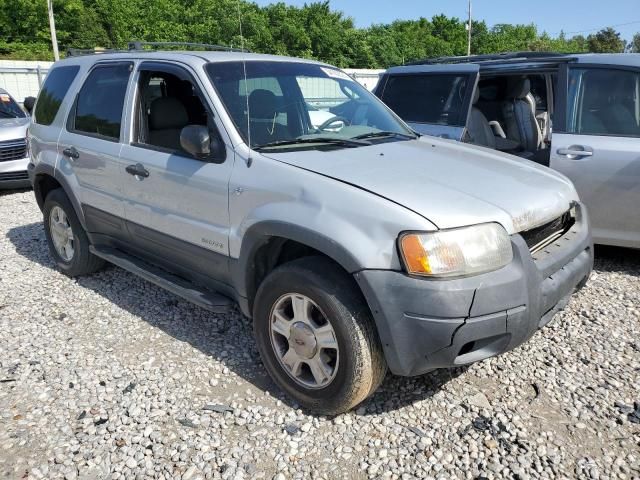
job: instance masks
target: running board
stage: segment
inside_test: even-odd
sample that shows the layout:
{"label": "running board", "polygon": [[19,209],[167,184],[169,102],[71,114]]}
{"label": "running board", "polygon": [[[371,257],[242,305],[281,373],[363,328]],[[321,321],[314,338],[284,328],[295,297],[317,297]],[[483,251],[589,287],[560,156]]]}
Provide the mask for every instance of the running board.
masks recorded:
{"label": "running board", "polygon": [[216,313],[227,313],[233,306],[232,300],[222,295],[195,285],[187,280],[172,274],[156,266],[150,264],[136,257],[127,254],[115,248],[90,246],[91,253],[148,281],[207,310]]}

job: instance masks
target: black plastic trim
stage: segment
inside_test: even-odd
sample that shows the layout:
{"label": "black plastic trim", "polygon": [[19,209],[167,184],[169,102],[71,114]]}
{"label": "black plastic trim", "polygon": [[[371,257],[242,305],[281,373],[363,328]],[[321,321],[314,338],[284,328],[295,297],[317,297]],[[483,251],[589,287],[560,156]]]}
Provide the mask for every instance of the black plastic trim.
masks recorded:
{"label": "black plastic trim", "polygon": [[148,263],[143,260],[125,253],[117,249],[108,247],[97,247],[91,246],[90,249],[93,254],[167,290],[203,308],[216,313],[227,313],[232,306],[232,300],[225,296],[199,287],[156,266]]}

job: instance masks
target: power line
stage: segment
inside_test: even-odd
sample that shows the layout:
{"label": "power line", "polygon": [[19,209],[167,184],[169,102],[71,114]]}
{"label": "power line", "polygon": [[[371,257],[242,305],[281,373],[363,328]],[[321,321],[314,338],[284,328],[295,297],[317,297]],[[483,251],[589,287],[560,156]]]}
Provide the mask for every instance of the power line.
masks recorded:
{"label": "power line", "polygon": [[562,31],[553,33],[556,35],[558,35],[562,33],[567,34],[576,34],[589,32],[602,30],[604,28],[615,28],[632,25],[636,24],[640,24],[640,19],[635,21],[605,26],[603,27],[599,27],[581,30],[575,31],[564,32]]}

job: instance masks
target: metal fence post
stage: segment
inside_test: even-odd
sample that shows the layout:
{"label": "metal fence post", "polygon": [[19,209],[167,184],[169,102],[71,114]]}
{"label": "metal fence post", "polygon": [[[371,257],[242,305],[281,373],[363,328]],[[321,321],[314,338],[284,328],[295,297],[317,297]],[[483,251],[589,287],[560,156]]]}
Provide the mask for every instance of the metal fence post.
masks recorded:
{"label": "metal fence post", "polygon": [[42,86],[42,75],[41,66],[38,64],[36,68],[38,82],[38,86],[40,90]]}

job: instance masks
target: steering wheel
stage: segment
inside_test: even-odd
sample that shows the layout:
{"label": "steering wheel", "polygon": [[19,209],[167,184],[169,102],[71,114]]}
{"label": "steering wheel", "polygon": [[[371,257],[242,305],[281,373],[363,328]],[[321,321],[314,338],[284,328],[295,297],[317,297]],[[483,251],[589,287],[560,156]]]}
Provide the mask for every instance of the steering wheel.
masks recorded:
{"label": "steering wheel", "polygon": [[328,128],[329,126],[338,122],[342,122],[345,126],[348,122],[348,119],[344,118],[346,117],[339,116],[335,116],[327,120],[317,127],[316,126],[317,130],[318,130],[322,131]]}

